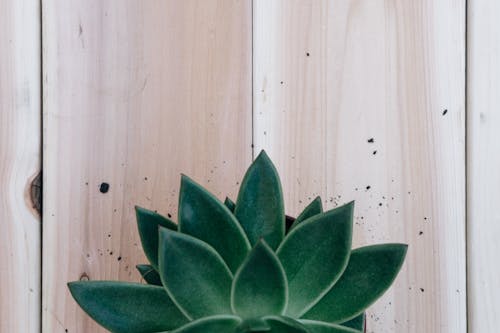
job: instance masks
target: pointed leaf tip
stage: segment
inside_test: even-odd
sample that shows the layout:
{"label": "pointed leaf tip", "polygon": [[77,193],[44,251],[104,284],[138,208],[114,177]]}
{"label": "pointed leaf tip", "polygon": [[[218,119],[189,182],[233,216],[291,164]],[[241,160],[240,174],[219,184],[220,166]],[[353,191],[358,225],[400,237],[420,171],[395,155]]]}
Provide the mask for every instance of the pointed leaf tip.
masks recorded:
{"label": "pointed leaf tip", "polygon": [[301,223],[289,233],[278,249],[277,254],[285,270],[289,287],[289,302],[286,315],[297,318],[315,304],[332,286],[339,279],[347,264],[351,250],[352,232],[353,202],[314,216]]}
{"label": "pointed leaf tip", "polygon": [[257,243],[254,248],[236,274],[232,285],[231,300],[233,312],[244,318],[253,318],[273,314],[282,314],[286,306],[287,298],[287,285],[285,273],[278,259],[270,247],[262,240]]}
{"label": "pointed leaf tip", "polygon": [[285,231],[285,219],[283,197],[281,184],[277,170],[265,152],[261,152],[246,172],[239,191],[234,213],[237,219],[245,231],[249,240],[252,245],[256,244],[260,238],[264,238],[271,248],[276,249],[284,237]]}
{"label": "pointed leaf tip", "polygon": [[323,212],[323,210],[322,201],[320,196],[317,196],[301,213],[296,219],[292,225],[290,229],[291,230],[297,226],[300,223],[307,219]]}
{"label": "pointed leaf tip", "polygon": [[219,254],[207,243],[188,235],[162,228],[160,232],[159,261],[159,272],[164,286],[170,296],[178,306],[189,319],[195,319],[208,316],[231,313],[230,298],[232,275],[229,269]]}
{"label": "pointed leaf tip", "polygon": [[232,271],[235,272],[250,251],[250,244],[241,226],[229,209],[213,195],[201,186],[187,176],[183,176],[181,182],[179,201],[179,231],[199,239],[205,242],[214,248],[222,257]]}
{"label": "pointed leaf tip", "polygon": [[162,287],[133,283],[109,281],[79,281],[69,283],[68,286],[73,297],[85,312],[98,323],[105,328],[113,332],[127,333],[146,332],[154,332],[170,330],[185,324],[188,320],[179,310]]}
{"label": "pointed leaf tip", "polygon": [[158,268],[158,230],[159,226],[173,230],[177,230],[177,225],[169,219],[153,211],[137,206],[135,207],[138,229],[143,249],[151,265],[156,269]]}
{"label": "pointed leaf tip", "polygon": [[353,318],[361,313],[378,299],[391,285],[400,270],[407,252],[407,245],[403,244],[383,244],[363,247],[352,251],[348,265],[342,276],[327,294],[313,307],[308,312],[303,315],[303,318],[318,320],[336,323],[345,321]]}

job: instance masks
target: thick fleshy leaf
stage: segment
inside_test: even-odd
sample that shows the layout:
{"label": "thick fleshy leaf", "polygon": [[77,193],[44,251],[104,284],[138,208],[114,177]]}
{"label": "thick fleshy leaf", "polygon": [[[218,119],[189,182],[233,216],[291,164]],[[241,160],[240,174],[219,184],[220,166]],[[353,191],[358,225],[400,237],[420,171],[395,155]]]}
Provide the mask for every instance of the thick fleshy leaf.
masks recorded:
{"label": "thick fleshy leaf", "polygon": [[346,322],[340,324],[340,325],[351,328],[361,331],[364,331],[365,325],[365,313],[362,313],[356,317]]}
{"label": "thick fleshy leaf", "polygon": [[236,330],[236,332],[246,333],[251,332],[267,332],[271,330],[271,328],[267,322],[264,319],[260,318],[250,318],[243,320]]}
{"label": "thick fleshy leaf", "polygon": [[290,229],[290,230],[294,228],[300,223],[307,219],[323,212],[321,197],[317,196],[302,212],[295,220],[293,224]]}
{"label": "thick fleshy leaf", "polygon": [[235,212],[234,211],[236,204],[228,197],[226,197],[224,203],[224,204],[231,212]]}
{"label": "thick fleshy leaf", "polygon": [[305,326],[301,323],[291,318],[282,316],[268,316],[264,318],[267,323],[271,328],[270,333],[309,333]]}
{"label": "thick fleshy leaf", "polygon": [[342,276],[329,292],[312,308],[302,318],[318,320],[335,323],[342,322],[353,318],[361,313],[381,296],[390,286],[396,277],[404,261],[407,249],[407,245],[401,244],[384,244],[364,247],[352,251],[348,265]]}
{"label": "thick fleshy leaf", "polygon": [[149,284],[152,285],[162,286],[162,284],[160,276],[158,272],[150,265],[137,265],[136,267],[139,272],[144,280]]}
{"label": "thick fleshy leaf", "polygon": [[284,270],[275,254],[265,241],[261,240],[256,245],[245,261],[235,275],[232,287],[231,299],[231,303],[234,313],[244,318],[248,318],[259,317],[267,315],[282,314],[286,306],[287,300],[287,284]]}
{"label": "thick fleshy leaf", "polygon": [[70,282],[68,286],[73,296],[82,309],[99,324],[114,333],[141,333],[162,331],[174,329],[187,323],[188,319],[179,310],[162,287],[134,283],[107,281]]}
{"label": "thick fleshy leaf", "polygon": [[206,317],[191,322],[173,331],[165,332],[159,332],[162,333],[234,333],[236,328],[240,325],[241,319],[235,316],[229,315],[218,315],[216,316]]}
{"label": "thick fleshy leaf", "polygon": [[283,239],[285,232],[285,219],[283,197],[281,185],[277,171],[266,153],[262,151],[252,164],[246,173],[239,192],[234,213],[245,231],[251,244],[256,244],[260,238],[264,238],[271,248],[276,249]]}
{"label": "thick fleshy leaf", "polygon": [[161,226],[173,230],[177,230],[177,226],[175,223],[159,214],[150,210],[136,206],[136,214],[139,233],[143,249],[149,261],[154,268],[158,270],[158,228]]}
{"label": "thick fleshy leaf", "polygon": [[309,333],[361,333],[363,332],[352,328],[339,325],[316,321],[306,320],[299,320],[307,329]]}
{"label": "thick fleshy leaf", "polygon": [[214,196],[188,177],[184,175],[182,176],[179,200],[179,212],[178,216],[179,224],[179,231],[192,236],[201,240],[212,246],[222,257],[232,272],[236,271],[246,257],[250,250],[250,244],[242,228],[235,217],[227,207]]}
{"label": "thick fleshy leaf", "polygon": [[289,287],[289,300],[286,314],[291,317],[297,318],[316,303],[328,291],[341,275],[347,264],[351,248],[352,230],[353,202],[337,208],[314,216],[301,223],[289,233],[278,249],[277,254],[285,270]]}
{"label": "thick fleshy leaf", "polygon": [[191,236],[161,227],[160,231],[159,258],[159,271],[163,285],[172,299],[189,319],[197,319],[203,317],[231,313],[230,296],[232,281],[232,274],[220,255],[208,244]]}

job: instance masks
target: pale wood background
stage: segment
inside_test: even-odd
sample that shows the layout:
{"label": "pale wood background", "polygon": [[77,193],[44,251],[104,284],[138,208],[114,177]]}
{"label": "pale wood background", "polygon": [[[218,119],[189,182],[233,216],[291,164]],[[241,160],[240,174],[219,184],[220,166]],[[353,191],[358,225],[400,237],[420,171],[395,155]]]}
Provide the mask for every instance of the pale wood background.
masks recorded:
{"label": "pale wood background", "polygon": [[40,62],[40,40],[39,1],[31,0],[8,1],[0,0],[0,333],[38,333],[40,325],[40,262],[41,258],[40,247],[40,217],[31,200],[30,184],[40,170],[41,146],[40,115],[41,111]]}
{"label": "pale wood background", "polygon": [[[369,311],[368,332],[467,332],[495,332],[499,281],[490,253],[498,252],[499,217],[495,210],[500,178],[492,175],[500,168],[500,143],[495,130],[500,125],[498,92],[500,29],[497,22],[499,6],[494,0],[469,1],[466,21],[466,0],[252,0],[191,0],[111,1],[44,0],[40,2],[0,0],[0,224],[0,332],[71,332],[103,332],[77,306],[65,288],[68,281],[82,279],[117,279],[139,281],[134,265],[145,262],[136,231],[133,210],[135,203],[175,217],[180,171],[192,176],[222,198],[227,194],[234,198],[244,171],[260,149],[267,149],[282,175],[288,213],[295,214],[319,193],[328,208],[356,199],[355,244],[409,242],[408,259],[394,287]],[[40,161],[40,95],[43,84],[43,153],[44,183],[43,250],[40,254],[40,221],[27,195],[30,181],[38,173]],[[102,182],[111,185],[107,194],[98,191]]]}
{"label": "pale wood background", "polygon": [[468,264],[469,332],[498,332],[500,288],[500,270],[497,263],[500,250],[499,238],[500,234],[500,110],[500,61],[500,1],[477,0],[468,2],[468,89],[467,102],[468,112],[467,116],[468,128],[467,136],[468,168],[468,234]]}

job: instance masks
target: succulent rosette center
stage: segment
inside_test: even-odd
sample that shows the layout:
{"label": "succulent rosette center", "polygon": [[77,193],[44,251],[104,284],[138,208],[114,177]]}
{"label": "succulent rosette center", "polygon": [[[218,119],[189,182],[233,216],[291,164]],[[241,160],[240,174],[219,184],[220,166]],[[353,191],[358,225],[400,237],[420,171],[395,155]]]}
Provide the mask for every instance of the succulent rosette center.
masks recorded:
{"label": "succulent rosette center", "polygon": [[178,213],[178,223],[147,209],[136,207],[138,227],[142,245],[149,263],[136,266],[147,284],[112,281],[85,281],[68,283],[71,293],[83,310],[102,326],[115,333],[233,333],[254,332],[319,333],[362,332],[364,325],[364,311],[388,289],[396,277],[404,260],[407,246],[403,244],[383,244],[351,249],[354,202],[323,212],[321,197],[315,198],[296,219],[289,219],[287,228],[281,183],[277,171],[263,150],[245,174],[236,202],[227,198],[224,203],[187,176],[181,177]]}

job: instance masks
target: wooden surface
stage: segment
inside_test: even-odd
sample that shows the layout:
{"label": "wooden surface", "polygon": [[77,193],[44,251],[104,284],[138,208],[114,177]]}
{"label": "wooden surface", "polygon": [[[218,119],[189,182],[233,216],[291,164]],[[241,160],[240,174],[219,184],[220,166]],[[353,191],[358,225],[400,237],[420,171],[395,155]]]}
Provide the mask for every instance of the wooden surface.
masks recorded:
{"label": "wooden surface", "polygon": [[[247,1],[87,1],[47,0],[43,2],[44,24],[44,168],[45,194],[43,246],[43,333],[72,332],[104,332],[80,310],[66,289],[66,282],[81,279],[117,279],[139,281],[140,277],[133,266],[145,261],[138,238],[133,209],[136,204],[175,216],[181,171],[206,186],[221,198],[228,194],[235,198],[238,182],[251,160],[251,3]],[[109,183],[108,193],[100,193],[101,183]]]}
{"label": "wooden surface", "polygon": [[31,181],[40,171],[40,122],[41,118],[40,105],[40,35],[39,2],[30,0],[8,1],[0,1],[0,226],[0,333],[18,332],[27,333],[38,333],[40,329],[40,218],[33,206],[30,195]]}
{"label": "wooden surface", "polygon": [[254,0],[254,140],[256,151],[266,148],[283,177],[287,211],[294,215],[317,195],[321,195],[329,208],[356,199],[355,243],[359,245],[386,242],[409,242],[407,261],[393,289],[368,312],[368,332],[466,332],[465,205],[465,1],[446,0],[400,1],[358,1]]}
{"label": "wooden surface", "polygon": [[498,330],[498,322],[500,291],[500,269],[496,263],[497,256],[500,251],[500,214],[498,210],[500,198],[500,64],[498,60],[500,56],[500,2],[491,0],[468,1],[468,115],[467,119],[468,129],[467,136],[468,170],[468,288],[469,332],[494,332]]}

